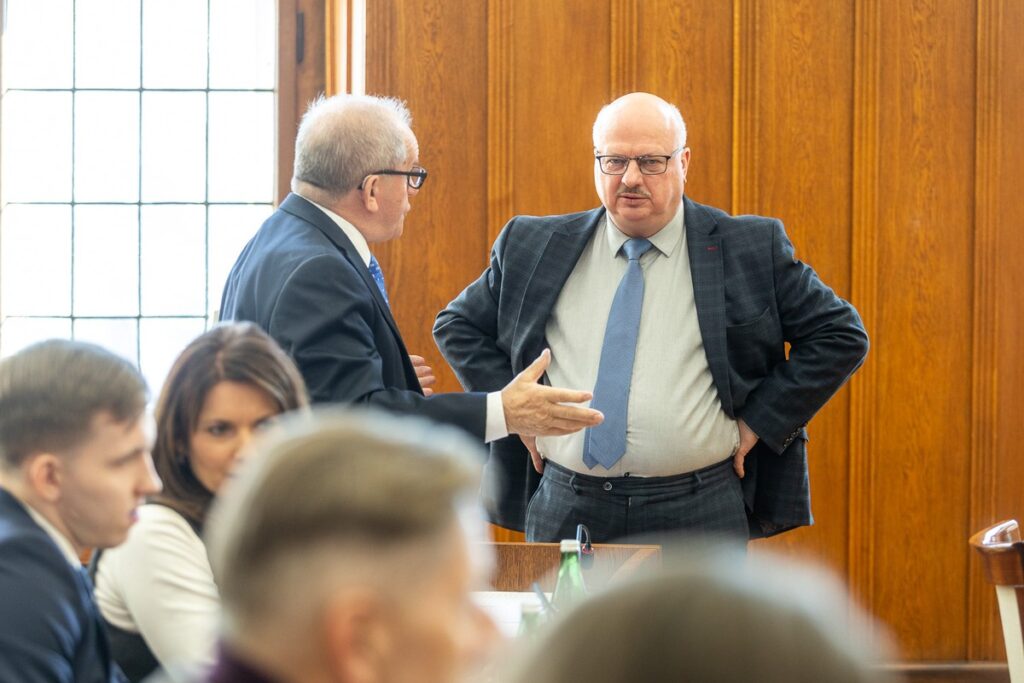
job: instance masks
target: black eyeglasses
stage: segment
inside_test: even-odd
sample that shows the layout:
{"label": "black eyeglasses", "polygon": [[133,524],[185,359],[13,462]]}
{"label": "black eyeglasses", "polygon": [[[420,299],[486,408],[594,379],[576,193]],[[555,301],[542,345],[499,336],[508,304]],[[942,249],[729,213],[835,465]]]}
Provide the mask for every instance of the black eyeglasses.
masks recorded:
{"label": "black eyeglasses", "polygon": [[[391,175],[406,176],[408,186],[413,189],[418,189],[422,187],[427,177],[428,173],[425,168],[418,166],[413,166],[410,171],[386,170],[379,170],[367,175]],[[362,189],[365,182],[365,178],[362,184],[361,182],[358,189]]]}
{"label": "black eyeglasses", "polygon": [[640,172],[645,175],[656,175],[665,173],[670,159],[684,148],[680,147],[667,155],[644,155],[633,157],[617,155],[595,155],[602,173],[609,175],[625,175],[630,161],[635,161]]}

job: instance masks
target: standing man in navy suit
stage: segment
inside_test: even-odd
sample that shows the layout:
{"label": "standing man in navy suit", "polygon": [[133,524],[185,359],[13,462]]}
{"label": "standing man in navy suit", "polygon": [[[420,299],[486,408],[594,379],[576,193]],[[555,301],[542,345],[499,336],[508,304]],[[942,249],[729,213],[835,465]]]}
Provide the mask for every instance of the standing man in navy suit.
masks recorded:
{"label": "standing man in navy suit", "polygon": [[38,343],[0,362],[0,680],[24,683],[102,683],[125,680],[109,655],[106,637],[80,557],[86,549],[114,547],[124,541],[142,499],[160,490],[143,428],[146,391],[144,380],[130,363],[94,345],[62,340]]}
{"label": "standing man in navy suit", "polygon": [[589,524],[594,541],[683,530],[747,539],[811,523],[805,425],[862,363],[869,341],[856,310],[825,285],[811,268],[797,259],[780,221],[766,217],[730,215],[683,197],[690,156],[684,122],[677,108],[652,94],[631,93],[604,107],[594,123],[594,182],[603,207],[566,216],[512,218],[494,244],[489,268],[439,315],[433,331],[440,348],[467,390],[485,391],[506,381],[543,347],[552,351],[546,378],[555,386],[594,387],[591,406],[603,411],[604,423],[578,433],[552,438],[505,439],[492,444],[488,465],[494,522],[526,531],[527,540],[550,541],[573,536],[576,522]]}
{"label": "standing man in navy suit", "polygon": [[222,320],[251,320],[266,330],[297,363],[314,402],[363,403],[456,425],[482,440],[491,441],[514,433],[525,436],[567,434],[600,422],[600,412],[567,404],[589,401],[590,393],[539,385],[551,355],[539,350],[519,375],[485,392],[432,395],[433,374],[422,358],[408,353],[389,307],[384,278],[370,246],[401,236],[411,199],[422,189],[428,172],[418,164],[419,149],[406,106],[397,100],[370,96],[340,95],[314,102],[301,121],[297,139],[292,192],[245,247],[229,274],[221,305]]}

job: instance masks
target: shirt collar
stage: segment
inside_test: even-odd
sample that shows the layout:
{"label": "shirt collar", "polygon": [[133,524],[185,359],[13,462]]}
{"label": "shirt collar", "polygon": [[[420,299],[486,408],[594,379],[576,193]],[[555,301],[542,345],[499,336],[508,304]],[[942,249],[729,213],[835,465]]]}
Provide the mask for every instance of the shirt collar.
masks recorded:
{"label": "shirt collar", "polygon": [[371,257],[371,253],[367,242],[365,238],[354,225],[339,215],[327,208],[305,197],[304,198],[323,212],[334,222],[351,241],[363,262],[368,267]]}
{"label": "shirt collar", "polygon": [[[681,202],[676,214],[664,227],[648,239],[665,257],[670,257],[681,241],[684,233],[684,203]],[[613,254],[617,256],[623,244],[631,238],[619,230],[615,224],[610,214],[606,213],[606,235]]]}
{"label": "shirt collar", "polygon": [[42,514],[37,511],[30,505],[23,502],[23,505],[32,518],[51,538],[72,567],[76,568],[81,568],[81,560],[75,550],[71,542],[46,519]]}

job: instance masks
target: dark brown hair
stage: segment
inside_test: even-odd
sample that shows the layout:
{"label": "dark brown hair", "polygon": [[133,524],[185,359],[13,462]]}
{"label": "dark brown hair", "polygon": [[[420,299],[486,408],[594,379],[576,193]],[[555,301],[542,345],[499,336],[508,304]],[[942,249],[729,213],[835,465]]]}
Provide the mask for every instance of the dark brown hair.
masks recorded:
{"label": "dark brown hair", "polygon": [[156,407],[157,436],[153,451],[154,465],[163,482],[163,491],[151,500],[180,512],[194,527],[201,528],[214,495],[199,482],[192,469],[190,445],[205,399],[213,387],[223,380],[252,386],[269,396],[282,413],[306,406],[308,402],[304,381],[293,362],[268,335],[253,323],[233,323],[218,325],[192,341],[176,360],[166,379]]}
{"label": "dark brown hair", "polygon": [[53,339],[32,345],[0,362],[0,465],[17,468],[27,457],[43,452],[62,453],[79,445],[90,437],[94,416],[107,411],[119,424],[134,421],[144,412],[147,396],[145,380],[130,362],[95,344],[69,340]]}

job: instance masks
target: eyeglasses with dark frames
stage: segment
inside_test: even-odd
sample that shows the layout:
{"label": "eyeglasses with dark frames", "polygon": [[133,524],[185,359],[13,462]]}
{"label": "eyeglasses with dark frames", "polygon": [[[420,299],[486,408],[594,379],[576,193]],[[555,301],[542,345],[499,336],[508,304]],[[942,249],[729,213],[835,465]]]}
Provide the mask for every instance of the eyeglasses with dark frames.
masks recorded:
{"label": "eyeglasses with dark frames", "polygon": [[[426,169],[420,166],[413,166],[410,171],[403,171],[388,169],[376,171],[367,175],[389,175],[406,176],[408,186],[413,189],[420,189],[423,185],[427,177],[428,173]],[[365,183],[365,179],[357,188],[361,190]]]}
{"label": "eyeglasses with dark frames", "polygon": [[681,147],[666,155],[644,155],[632,157],[617,155],[595,155],[602,173],[609,175],[624,175],[628,169],[629,161],[635,161],[641,174],[646,175],[657,175],[665,173],[668,167],[668,161],[685,148]]}

